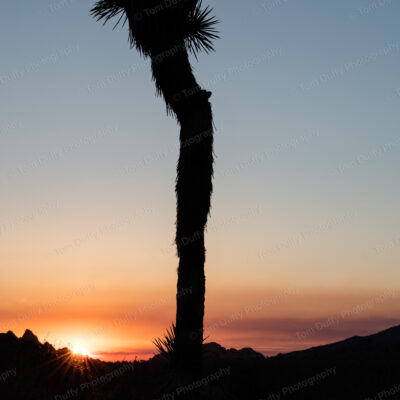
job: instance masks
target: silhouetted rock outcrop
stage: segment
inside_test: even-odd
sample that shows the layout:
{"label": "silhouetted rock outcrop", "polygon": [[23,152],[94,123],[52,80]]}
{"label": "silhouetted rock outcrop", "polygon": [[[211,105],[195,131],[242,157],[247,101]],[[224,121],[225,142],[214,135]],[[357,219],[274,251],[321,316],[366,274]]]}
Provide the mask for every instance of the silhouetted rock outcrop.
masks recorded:
{"label": "silhouetted rock outcrop", "polygon": [[37,336],[33,334],[32,330],[26,329],[25,332],[22,337],[21,340],[27,342],[31,342],[39,345],[40,343]]}
{"label": "silhouetted rock outcrop", "polygon": [[8,331],[6,334],[7,339],[11,341],[16,342],[18,339],[16,335],[11,331]]}
{"label": "silhouetted rock outcrop", "polygon": [[203,356],[205,360],[218,359],[233,360],[237,359],[249,361],[257,359],[264,359],[265,357],[260,353],[256,352],[250,348],[244,348],[240,350],[232,349],[227,349],[220,345],[214,342],[213,342],[203,344]]}

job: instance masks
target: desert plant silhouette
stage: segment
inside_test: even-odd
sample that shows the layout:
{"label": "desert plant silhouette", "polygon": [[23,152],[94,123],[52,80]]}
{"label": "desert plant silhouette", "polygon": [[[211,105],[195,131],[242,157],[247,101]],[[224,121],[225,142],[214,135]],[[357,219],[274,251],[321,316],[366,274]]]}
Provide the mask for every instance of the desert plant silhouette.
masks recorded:
{"label": "desert plant silhouette", "polygon": [[180,153],[177,168],[176,190],[177,202],[176,243],[179,260],[177,291],[181,293],[190,288],[184,296],[177,296],[176,326],[173,331],[174,335],[172,358],[174,367],[180,370],[197,370],[201,364],[205,291],[205,276],[204,272],[205,254],[204,233],[209,213],[212,190],[213,162],[213,119],[211,106],[208,100],[212,93],[201,88],[194,77],[189,59],[189,51],[197,57],[199,51],[203,50],[207,53],[213,50],[212,40],[218,37],[214,25],[218,22],[210,14],[212,10],[208,7],[202,8],[201,0],[102,0],[97,2],[91,12],[92,16],[105,23],[113,17],[118,17],[115,25],[128,23],[131,46],[137,48],[140,53],[151,59],[151,67],[158,94],[163,95],[167,108],[167,112],[175,116],[180,125]]}

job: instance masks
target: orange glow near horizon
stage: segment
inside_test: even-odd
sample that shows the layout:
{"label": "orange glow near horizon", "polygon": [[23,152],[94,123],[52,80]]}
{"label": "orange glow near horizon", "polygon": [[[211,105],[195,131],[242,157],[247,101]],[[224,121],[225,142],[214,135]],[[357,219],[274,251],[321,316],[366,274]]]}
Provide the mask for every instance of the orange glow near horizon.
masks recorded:
{"label": "orange glow near horizon", "polygon": [[[177,259],[173,245],[173,228],[173,215],[165,216],[162,226],[156,213],[148,213],[131,225],[119,225],[100,234],[99,226],[114,226],[106,221],[123,220],[124,215],[108,217],[86,204],[87,214],[81,214],[73,229],[65,210],[58,210],[64,228],[60,230],[52,218],[42,217],[35,226],[17,226],[2,236],[1,259],[9,267],[1,269],[0,314],[0,332],[11,330],[20,337],[26,329],[32,330],[42,342],[47,341],[57,348],[81,346],[93,357],[109,361],[120,360],[147,359],[157,352],[152,341],[163,334],[175,319],[176,271]],[[275,234],[266,237],[261,227],[267,223],[262,215],[243,212],[247,219],[231,220],[228,216],[211,219],[207,239],[205,333],[209,341],[215,341],[226,347],[251,347],[267,355],[290,351],[344,339],[353,335],[367,335],[400,323],[399,293],[390,291],[396,281],[376,272],[374,266],[390,260],[389,254],[372,253],[364,263],[357,260],[353,244],[347,248],[348,225],[340,231],[325,232],[302,242],[287,240],[296,236],[296,230],[285,225],[268,229]],[[331,244],[337,242],[337,237],[344,237],[341,252]],[[252,232],[252,239],[243,244],[244,232]],[[113,214],[120,211],[113,206]],[[54,251],[63,247],[63,252]]]}
{"label": "orange glow near horizon", "polygon": [[[79,198],[65,196],[66,204],[48,208],[48,212],[9,226],[1,235],[0,259],[6,267],[1,269],[0,314],[0,332],[11,330],[20,337],[26,329],[32,330],[42,342],[48,341],[57,348],[79,346],[86,349],[91,356],[109,361],[150,358],[156,351],[152,341],[163,334],[175,319],[176,274],[177,258],[173,243],[173,231],[175,199],[172,189],[167,199],[157,195],[155,204],[140,204],[139,196],[130,192],[133,186],[127,185],[123,196],[114,196],[112,191],[95,196],[84,187]],[[356,217],[347,211],[328,216],[315,210],[292,208],[284,216],[279,211],[282,205],[269,202],[265,208],[247,204],[242,206],[236,200],[232,203],[215,202],[207,234],[205,337],[226,347],[251,347],[268,355],[300,349],[344,339],[354,335],[367,335],[400,323],[400,309],[399,294],[389,292],[396,285],[397,261],[395,247],[383,252],[361,249]],[[25,197],[21,196],[13,201],[14,215],[25,215]],[[324,221],[339,221],[323,231]],[[386,274],[377,274],[381,265],[388,265]],[[350,215],[348,223],[338,217]],[[147,207],[154,211],[145,213],[141,212]],[[361,251],[367,251],[366,257],[360,257]],[[131,204],[131,198],[139,203]]]}
{"label": "orange glow near horizon", "polygon": [[[296,287],[280,290],[272,288],[249,291],[233,287],[220,290],[216,284],[210,284],[207,293],[205,333],[209,341],[215,341],[226,347],[251,347],[267,355],[296,350],[344,339],[349,336],[370,334],[400,323],[395,317],[400,311],[398,297],[400,293],[393,291],[366,291],[359,293],[325,291]],[[152,340],[162,335],[175,317],[175,302],[173,291],[169,294],[165,291],[157,290],[146,295],[143,289],[136,292],[138,297],[130,296],[130,291],[116,290],[117,296],[97,285],[86,285],[50,301],[30,306],[26,303],[14,304],[12,309],[2,305],[0,315],[1,331],[13,330],[20,337],[27,327],[36,334],[41,342],[47,341],[57,348],[68,347],[77,355],[97,358],[107,361],[147,359],[156,353]]]}

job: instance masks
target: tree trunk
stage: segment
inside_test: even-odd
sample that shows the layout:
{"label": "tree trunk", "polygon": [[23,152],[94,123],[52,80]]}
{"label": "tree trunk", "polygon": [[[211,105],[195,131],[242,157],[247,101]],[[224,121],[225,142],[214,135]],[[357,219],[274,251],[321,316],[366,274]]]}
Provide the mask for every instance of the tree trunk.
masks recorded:
{"label": "tree trunk", "polygon": [[176,242],[179,260],[177,291],[177,304],[175,350],[174,359],[176,367],[181,370],[198,370],[201,364],[203,335],[203,326],[205,291],[205,277],[204,270],[205,256],[204,233],[210,208],[210,202],[212,190],[213,160],[213,124],[211,106],[208,100],[211,93],[201,89],[194,78],[186,50],[178,45],[179,51],[175,54],[165,57],[152,57],[153,75],[158,89],[164,96],[168,108],[175,113],[181,127],[180,138],[180,153],[177,169],[176,191],[177,203]]}
{"label": "tree trunk", "polygon": [[177,199],[177,228],[176,241],[179,258],[177,298],[176,339],[178,357],[183,367],[189,365],[191,361],[195,364],[201,361],[203,337],[203,326],[205,291],[205,275],[204,271],[205,257],[204,232],[210,207],[210,200],[212,189],[212,168],[213,158],[212,147],[213,139],[211,107],[207,99],[204,95],[191,103],[187,114],[187,118],[182,125],[180,139],[180,155],[178,165],[178,175],[176,187]]}

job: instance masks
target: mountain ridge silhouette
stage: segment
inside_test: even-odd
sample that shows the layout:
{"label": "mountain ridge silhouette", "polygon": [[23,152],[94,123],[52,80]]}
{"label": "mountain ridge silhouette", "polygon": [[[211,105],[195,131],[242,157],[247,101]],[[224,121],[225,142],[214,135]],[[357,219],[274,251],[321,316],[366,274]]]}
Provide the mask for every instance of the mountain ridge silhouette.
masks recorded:
{"label": "mountain ridge silhouette", "polygon": [[52,399],[57,400],[80,399],[166,399],[185,398],[183,390],[197,391],[201,399],[256,399],[277,400],[281,398],[296,399],[343,399],[362,400],[378,398],[395,400],[400,398],[400,325],[368,336],[354,336],[341,341],[300,351],[296,351],[271,357],[265,357],[250,348],[228,349],[214,342],[203,344],[204,371],[203,380],[184,388],[178,393],[170,384],[171,379],[168,362],[163,356],[157,355],[146,361],[123,362],[106,362],[81,356],[74,356],[68,348],[56,349],[47,342],[42,344],[33,333],[28,329],[20,339],[11,331],[0,334],[0,398],[22,400]]}

